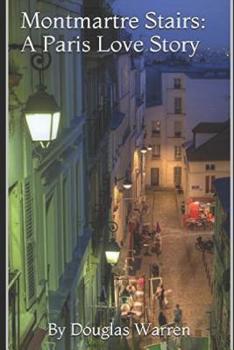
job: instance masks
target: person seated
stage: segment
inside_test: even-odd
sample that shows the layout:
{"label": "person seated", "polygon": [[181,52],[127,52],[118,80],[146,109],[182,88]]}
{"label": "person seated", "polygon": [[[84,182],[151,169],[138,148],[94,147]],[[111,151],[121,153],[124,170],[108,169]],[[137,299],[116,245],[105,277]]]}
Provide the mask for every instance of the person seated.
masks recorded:
{"label": "person seated", "polygon": [[135,316],[138,318],[140,318],[143,314],[143,303],[138,301],[136,301],[135,303],[134,301],[133,307],[131,311],[134,315]]}
{"label": "person seated", "polygon": [[120,308],[121,316],[122,317],[127,317],[131,309],[128,303],[123,303],[125,304],[122,304]]}
{"label": "person seated", "polygon": [[133,296],[134,295],[136,291],[136,287],[132,284],[129,284],[126,288],[126,289],[129,293],[130,296]]}
{"label": "person seated", "polygon": [[144,301],[144,291],[138,290],[135,292],[135,301],[138,301],[143,303]]}
{"label": "person seated", "polygon": [[144,290],[145,281],[144,277],[140,277],[139,279],[138,277],[137,284],[137,289],[140,290]]}

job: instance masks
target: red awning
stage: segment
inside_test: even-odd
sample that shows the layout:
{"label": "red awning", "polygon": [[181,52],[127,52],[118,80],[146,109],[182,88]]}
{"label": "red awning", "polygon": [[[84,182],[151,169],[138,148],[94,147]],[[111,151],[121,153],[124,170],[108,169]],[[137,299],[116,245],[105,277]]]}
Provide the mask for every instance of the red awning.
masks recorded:
{"label": "red awning", "polygon": [[48,332],[44,329],[38,327],[34,332],[34,334],[30,341],[28,345],[27,350],[40,350],[41,348],[41,344],[47,333]]}
{"label": "red awning", "polygon": [[201,203],[210,203],[215,201],[215,198],[213,197],[190,197],[189,199],[194,202],[195,201],[197,201]]}

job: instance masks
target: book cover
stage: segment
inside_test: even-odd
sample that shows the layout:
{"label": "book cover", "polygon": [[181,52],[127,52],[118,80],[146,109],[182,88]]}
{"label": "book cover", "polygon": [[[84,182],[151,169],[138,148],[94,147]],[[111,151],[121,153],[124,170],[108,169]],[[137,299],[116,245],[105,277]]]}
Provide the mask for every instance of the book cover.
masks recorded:
{"label": "book cover", "polygon": [[227,350],[232,349],[231,321],[231,220],[231,115],[230,62],[231,2],[215,0],[191,1],[147,0],[9,0],[7,4],[8,22],[7,82],[8,100],[7,131],[7,295],[7,350]]}

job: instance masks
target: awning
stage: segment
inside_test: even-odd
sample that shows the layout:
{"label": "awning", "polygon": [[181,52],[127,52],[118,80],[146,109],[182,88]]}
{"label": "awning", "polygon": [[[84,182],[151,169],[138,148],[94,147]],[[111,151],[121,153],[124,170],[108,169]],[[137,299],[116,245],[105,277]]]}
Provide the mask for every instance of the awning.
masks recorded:
{"label": "awning", "polygon": [[215,202],[215,198],[213,196],[211,197],[190,197],[189,200],[193,201],[197,201],[203,203],[208,203]]}
{"label": "awning", "polygon": [[42,342],[45,337],[47,333],[47,331],[46,330],[38,327],[34,332],[34,333],[27,347],[27,350],[40,350]]}

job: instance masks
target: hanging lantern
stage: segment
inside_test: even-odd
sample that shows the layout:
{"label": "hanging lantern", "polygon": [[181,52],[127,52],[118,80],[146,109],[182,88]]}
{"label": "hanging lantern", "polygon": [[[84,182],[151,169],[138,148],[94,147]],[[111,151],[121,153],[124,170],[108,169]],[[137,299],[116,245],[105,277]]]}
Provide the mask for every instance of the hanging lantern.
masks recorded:
{"label": "hanging lantern", "polygon": [[127,190],[131,189],[132,187],[132,181],[126,177],[123,183],[123,188]]}
{"label": "hanging lantern", "polygon": [[43,147],[47,147],[51,141],[55,140],[57,136],[59,127],[60,119],[60,111],[58,106],[53,95],[49,95],[49,94],[45,92],[45,88],[41,86],[37,92],[29,97],[25,109],[25,116],[27,124],[32,140],[40,142]]}
{"label": "hanging lantern", "polygon": [[118,262],[120,253],[120,249],[118,245],[114,239],[112,239],[108,244],[107,248],[105,252],[106,258],[108,263],[113,266],[114,264],[115,266]]}

